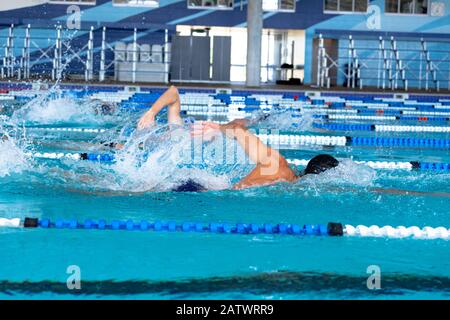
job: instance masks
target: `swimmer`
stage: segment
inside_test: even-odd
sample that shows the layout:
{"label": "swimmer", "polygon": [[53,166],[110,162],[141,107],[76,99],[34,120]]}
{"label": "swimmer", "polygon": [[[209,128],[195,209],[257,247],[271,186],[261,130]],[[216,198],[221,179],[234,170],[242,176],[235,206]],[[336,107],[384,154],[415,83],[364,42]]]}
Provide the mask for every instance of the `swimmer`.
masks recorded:
{"label": "swimmer", "polygon": [[[259,138],[250,132],[247,127],[255,123],[255,119],[239,119],[223,125],[211,122],[197,122],[192,125],[191,135],[209,140],[213,139],[219,135],[224,135],[237,141],[245,151],[249,158],[253,160],[256,164],[255,168],[245,177],[235,185],[232,189],[241,189],[284,182],[290,183],[297,181],[306,175],[319,174],[338,166],[340,162],[333,157],[325,154],[316,156],[310,160],[304,171],[298,174],[292,170],[286,160],[280,153],[261,142]],[[137,127],[140,131],[154,125],[157,114],[167,106],[168,110],[168,123],[176,128],[184,123],[180,115],[180,98],[176,87],[171,86],[152,106],[141,118],[138,123]],[[381,194],[396,195],[425,196],[450,198],[450,193],[442,192],[426,192],[392,189],[370,188],[363,190]],[[177,192],[198,192],[207,191],[206,187],[192,179],[186,179],[171,190]],[[85,182],[94,181],[96,176],[82,175],[80,179]],[[360,188],[337,190],[342,191],[361,192]],[[121,192],[108,192],[102,194],[119,195]],[[109,147],[121,148],[113,143]]]}
{"label": "swimmer", "polygon": [[[262,142],[257,136],[250,132],[247,128],[249,124],[248,120],[242,119],[238,119],[225,124],[219,124],[211,122],[199,122],[192,125],[191,135],[194,137],[202,137],[207,140],[212,140],[216,136],[222,134],[229,138],[236,140],[244,150],[247,155],[257,166],[243,179],[233,186],[233,189],[240,189],[273,184],[281,182],[295,182],[302,176],[306,174],[318,174],[335,167],[339,164],[338,160],[328,155],[320,155],[313,158],[308,165],[302,174],[298,175],[291,169],[287,161],[278,151],[271,148]],[[138,129],[141,130],[148,128],[154,125],[156,116],[164,107],[168,107],[168,124],[182,125],[183,121],[180,115],[180,99],[178,91],[175,86],[170,86],[152,106],[141,118],[138,123]],[[204,187],[192,180],[188,180],[178,187],[175,191],[205,191]]]}
{"label": "swimmer", "polygon": [[94,103],[95,101],[95,105],[93,106],[94,112],[97,115],[104,115],[102,116],[109,115],[113,115],[117,109],[117,106],[114,104],[106,102],[104,102],[100,100],[93,100]]}
{"label": "swimmer", "polygon": [[239,119],[224,125],[220,125],[212,122],[201,122],[198,124],[194,124],[192,132],[193,136],[202,136],[208,138],[220,132],[229,138],[236,140],[244,150],[247,155],[257,166],[245,177],[234,186],[233,189],[241,189],[258,186],[275,184],[281,182],[294,182],[303,176],[309,174],[320,174],[339,165],[339,161],[333,157],[325,154],[319,155],[311,159],[303,172],[299,174],[293,171],[285,158],[277,151],[264,144],[259,138],[247,129],[246,120]]}

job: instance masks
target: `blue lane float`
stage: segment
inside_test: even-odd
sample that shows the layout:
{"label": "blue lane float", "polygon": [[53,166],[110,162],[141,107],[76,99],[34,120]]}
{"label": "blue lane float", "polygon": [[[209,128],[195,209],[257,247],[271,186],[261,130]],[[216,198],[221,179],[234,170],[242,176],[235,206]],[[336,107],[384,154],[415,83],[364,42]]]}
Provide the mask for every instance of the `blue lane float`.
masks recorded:
{"label": "blue lane float", "polygon": [[335,223],[331,222],[326,225],[322,224],[308,224],[304,225],[292,224],[271,224],[241,223],[232,224],[228,223],[205,223],[187,222],[179,223],[172,221],[159,221],[151,222],[143,220],[138,222],[131,220],[112,220],[110,223],[103,219],[97,220],[88,219],[83,222],[72,220],[57,219],[52,221],[48,219],[29,218],[25,218],[22,225],[25,228],[61,229],[112,230],[145,231],[191,232],[242,234],[273,234],[294,235],[343,236],[343,225],[340,223]]}
{"label": "blue lane float", "polygon": [[320,123],[313,123],[313,128],[337,131],[375,131],[375,125],[371,124],[351,124],[329,123],[324,124]]}
{"label": "blue lane float", "polygon": [[407,238],[430,240],[440,239],[445,240],[450,240],[450,229],[441,226],[436,228],[427,226],[422,228],[415,226],[407,227],[403,226],[393,227],[388,225],[381,227],[374,225],[369,226],[359,225],[355,227],[351,225],[333,222],[326,224],[309,224],[303,225],[282,223],[278,224],[238,223],[205,223],[187,222],[179,223],[172,221],[160,221],[152,222],[144,221],[136,222],[132,220],[114,220],[108,223],[105,219],[95,220],[88,219],[83,222],[72,220],[58,219],[54,220],[33,218],[17,218],[9,219],[0,217],[0,228],[50,229],[87,230],[102,230],[147,232],[151,231],[156,232],[209,233],[247,235],[256,235],[260,234],[267,235],[299,236],[357,237],[394,238],[392,239]]}
{"label": "blue lane float", "polygon": [[444,139],[422,138],[408,138],[386,137],[348,137],[350,144],[354,146],[361,146],[402,147],[422,147],[429,148],[450,149],[450,139]]}

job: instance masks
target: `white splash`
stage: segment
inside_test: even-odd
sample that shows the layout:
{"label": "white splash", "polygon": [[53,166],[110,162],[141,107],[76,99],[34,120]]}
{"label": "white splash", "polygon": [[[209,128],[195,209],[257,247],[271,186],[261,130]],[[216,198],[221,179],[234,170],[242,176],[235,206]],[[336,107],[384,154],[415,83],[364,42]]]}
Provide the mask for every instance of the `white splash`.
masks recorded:
{"label": "white splash", "polygon": [[0,177],[4,177],[10,175],[14,173],[19,173],[29,168],[28,158],[25,154],[22,149],[17,146],[14,142],[12,138],[5,140],[0,137]]}
{"label": "white splash", "polygon": [[16,110],[10,119],[15,123],[19,124],[26,122],[36,124],[50,124],[65,123],[69,122],[73,124],[97,124],[114,122],[116,111],[113,111],[112,114],[104,115],[101,114],[101,101],[95,100],[75,99],[70,97],[42,98],[38,97],[30,102],[20,109]]}
{"label": "white splash", "polygon": [[258,128],[271,129],[276,129],[281,131],[286,130],[297,132],[303,132],[311,130],[314,119],[312,111],[304,109],[300,109],[299,111],[290,110],[289,108],[284,110],[275,110],[265,115],[258,111],[255,112],[250,115],[250,119],[251,123],[255,123]]}
{"label": "white splash", "polygon": [[338,166],[317,175],[312,174],[304,176],[302,179],[299,179],[299,183],[305,183],[312,186],[316,186],[325,184],[328,185],[348,185],[364,187],[368,187],[373,185],[377,175],[375,170],[367,166],[360,164],[358,164],[349,159],[341,159]]}
{"label": "white splash", "polygon": [[136,192],[151,191],[163,191],[170,190],[184,182],[190,179],[195,181],[209,190],[218,190],[225,189],[230,187],[230,178],[225,174],[215,173],[209,168],[199,168],[194,165],[192,155],[193,140],[190,135],[189,131],[184,128],[180,128],[171,129],[165,126],[154,129],[136,133],[127,141],[123,149],[116,154],[116,163],[112,165],[112,169],[118,176],[118,183],[109,187]]}
{"label": "white splash", "polygon": [[73,100],[66,98],[62,98],[60,99],[51,100],[44,104],[45,105],[34,104],[27,110],[22,119],[34,122],[43,123],[52,123],[60,121],[68,121],[75,120],[76,116],[80,116],[80,112],[79,107]]}

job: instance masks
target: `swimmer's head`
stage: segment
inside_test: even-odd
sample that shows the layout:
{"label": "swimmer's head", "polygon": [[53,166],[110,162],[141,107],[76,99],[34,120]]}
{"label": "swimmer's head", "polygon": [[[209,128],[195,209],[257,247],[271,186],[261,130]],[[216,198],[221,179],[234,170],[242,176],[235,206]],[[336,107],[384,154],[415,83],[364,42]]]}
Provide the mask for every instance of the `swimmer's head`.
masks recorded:
{"label": "swimmer's head", "polygon": [[173,189],[172,190],[172,191],[177,192],[200,192],[207,191],[207,189],[205,187],[198,183],[190,179],[184,182],[180,185]]}
{"label": "swimmer's head", "polygon": [[339,165],[339,161],[333,157],[329,155],[323,154],[316,156],[309,161],[303,173],[304,175],[309,174],[319,174],[335,167]]}
{"label": "swimmer's head", "polygon": [[114,109],[115,109],[113,105],[107,104],[102,104],[100,108],[101,110],[101,114],[104,115],[112,115],[114,113]]}

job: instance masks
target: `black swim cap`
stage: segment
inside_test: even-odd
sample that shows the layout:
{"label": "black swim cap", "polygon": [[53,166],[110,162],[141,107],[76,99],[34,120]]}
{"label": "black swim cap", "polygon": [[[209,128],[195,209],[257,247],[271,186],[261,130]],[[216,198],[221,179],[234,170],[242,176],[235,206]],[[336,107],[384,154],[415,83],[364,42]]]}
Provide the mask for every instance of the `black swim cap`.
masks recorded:
{"label": "black swim cap", "polygon": [[329,155],[323,154],[321,154],[311,159],[308,163],[304,171],[304,174],[318,174],[335,167],[339,165],[339,161],[333,157]]}
{"label": "black swim cap", "polygon": [[113,114],[114,110],[114,106],[109,104],[102,104],[100,108],[101,110],[102,115],[109,115]]}
{"label": "black swim cap", "polygon": [[184,182],[180,185],[172,190],[172,191],[177,192],[199,192],[206,191],[206,188],[200,184],[190,179]]}

